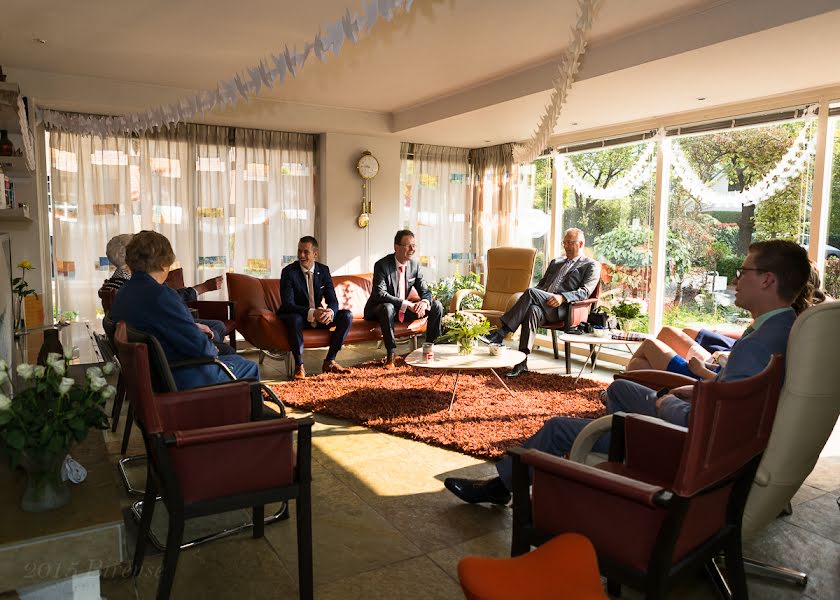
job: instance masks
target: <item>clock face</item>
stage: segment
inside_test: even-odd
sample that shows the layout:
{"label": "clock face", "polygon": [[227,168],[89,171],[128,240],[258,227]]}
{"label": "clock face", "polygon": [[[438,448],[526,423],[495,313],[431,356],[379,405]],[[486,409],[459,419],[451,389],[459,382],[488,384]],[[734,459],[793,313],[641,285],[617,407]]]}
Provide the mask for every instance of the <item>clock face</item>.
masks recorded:
{"label": "clock face", "polygon": [[372,154],[365,154],[358,160],[357,168],[361,177],[365,179],[371,179],[377,175],[379,168],[379,162]]}

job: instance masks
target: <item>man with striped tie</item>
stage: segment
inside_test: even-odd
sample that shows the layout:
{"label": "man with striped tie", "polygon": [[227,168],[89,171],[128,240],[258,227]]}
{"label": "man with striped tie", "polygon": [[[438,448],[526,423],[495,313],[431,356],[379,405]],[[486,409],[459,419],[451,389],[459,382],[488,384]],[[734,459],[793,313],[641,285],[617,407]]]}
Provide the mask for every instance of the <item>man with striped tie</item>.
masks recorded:
{"label": "man with striped tie", "polygon": [[502,327],[489,335],[478,338],[488,344],[501,344],[506,335],[521,326],[519,350],[526,355],[526,360],[516,365],[506,376],[510,378],[517,377],[527,370],[527,356],[531,350],[538,327],[547,322],[563,321],[566,316],[568,303],[589,298],[597,285],[600,275],[600,263],[583,255],[582,250],[585,244],[584,232],[579,229],[570,227],[564,234],[563,242],[565,257],[552,260],[536,287],[528,288],[510,310],[501,317]]}

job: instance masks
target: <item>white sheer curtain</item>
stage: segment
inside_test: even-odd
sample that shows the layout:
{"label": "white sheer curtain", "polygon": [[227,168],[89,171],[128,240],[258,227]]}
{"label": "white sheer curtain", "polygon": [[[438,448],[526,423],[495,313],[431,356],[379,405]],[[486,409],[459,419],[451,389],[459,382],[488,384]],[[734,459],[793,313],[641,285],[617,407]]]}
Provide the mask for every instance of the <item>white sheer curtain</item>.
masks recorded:
{"label": "white sheer curtain", "polygon": [[403,191],[401,214],[403,225],[414,232],[417,238],[419,259],[429,282],[452,275],[457,271],[461,274],[469,273],[471,260],[470,249],[470,198],[468,149],[418,144],[402,143],[401,148],[401,187]]}
{"label": "white sheer curtain", "polygon": [[[53,215],[53,251],[58,309],[92,321],[101,311],[96,291],[112,271],[105,255],[106,242],[115,235],[149,228],[168,236],[189,286],[230,270],[276,277],[289,255],[293,261],[297,239],[314,231],[314,136],[251,130],[236,130],[236,146],[231,145],[232,128],[182,124],[139,137],[92,137],[58,131],[49,132],[49,161]],[[207,299],[226,297],[225,289],[202,296]]]}
{"label": "white sheer curtain", "polygon": [[258,130],[236,129],[235,134],[235,171],[234,200],[235,227],[232,270],[260,277],[278,277],[283,267],[296,259],[297,242],[303,235],[315,235],[316,226],[314,173],[315,139],[313,135]]}

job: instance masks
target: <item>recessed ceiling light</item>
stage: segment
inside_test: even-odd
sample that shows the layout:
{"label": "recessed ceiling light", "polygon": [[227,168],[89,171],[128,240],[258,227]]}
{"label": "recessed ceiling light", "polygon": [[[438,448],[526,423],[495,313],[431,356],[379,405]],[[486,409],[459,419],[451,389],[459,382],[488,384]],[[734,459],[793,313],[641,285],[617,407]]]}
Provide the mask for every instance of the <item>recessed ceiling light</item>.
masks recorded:
{"label": "recessed ceiling light", "polygon": [[696,99],[699,101],[704,101],[708,98],[704,97],[697,97]]}
{"label": "recessed ceiling light", "polygon": [[491,143],[491,140],[487,139],[489,140],[484,140],[484,143]]}
{"label": "recessed ceiling light", "polygon": [[578,122],[571,122],[570,125],[573,126],[577,126],[578,124]]}
{"label": "recessed ceiling light", "polygon": [[33,37],[32,40],[35,43],[41,44],[45,44],[47,43],[45,39],[37,37]]}

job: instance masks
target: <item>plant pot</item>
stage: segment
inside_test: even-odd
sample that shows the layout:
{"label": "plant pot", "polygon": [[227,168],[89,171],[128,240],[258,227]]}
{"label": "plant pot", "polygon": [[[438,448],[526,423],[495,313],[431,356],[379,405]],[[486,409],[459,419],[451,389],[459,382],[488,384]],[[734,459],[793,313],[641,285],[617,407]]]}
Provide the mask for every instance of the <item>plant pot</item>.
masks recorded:
{"label": "plant pot", "polygon": [[27,473],[27,484],[22,498],[21,505],[22,510],[29,512],[39,512],[51,510],[62,507],[70,501],[70,490],[65,481],[62,480],[61,471],[67,452],[66,448],[58,452],[33,453],[24,451],[21,455],[21,465]]}
{"label": "plant pot", "polygon": [[459,355],[469,355],[473,353],[473,349],[475,341],[475,338],[467,338],[459,340],[458,341]]}

